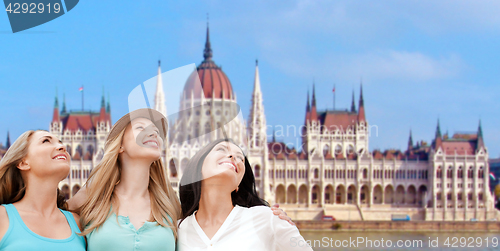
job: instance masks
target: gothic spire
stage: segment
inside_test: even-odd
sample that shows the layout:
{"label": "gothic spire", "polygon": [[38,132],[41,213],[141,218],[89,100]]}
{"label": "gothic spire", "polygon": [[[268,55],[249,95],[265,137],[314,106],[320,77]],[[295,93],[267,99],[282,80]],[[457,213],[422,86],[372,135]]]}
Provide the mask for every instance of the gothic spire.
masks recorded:
{"label": "gothic spire", "polygon": [[440,123],[439,119],[438,118],[436,132],[435,137],[437,138],[441,138],[442,134],[441,136]]}
{"label": "gothic spire", "polygon": [[108,96],[107,103],[106,112],[109,113],[110,113],[110,96],[108,91]]}
{"label": "gothic spire", "polygon": [[67,112],[66,109],[65,97],[65,93],[63,93],[63,100],[62,109],[61,113],[66,113]]}
{"label": "gothic spire", "polygon": [[313,86],[312,101],[312,107],[316,107],[316,103],[315,90],[315,84],[313,80]]}
{"label": "gothic spire", "polygon": [[410,128],[410,132],[408,144],[408,150],[412,150],[413,146],[412,131]]}
{"label": "gothic spire", "polygon": [[7,149],[11,146],[10,137],[10,133],[8,130],[6,144],[6,149]]}
{"label": "gothic spire", "polygon": [[157,82],[156,87],[154,108],[165,116],[167,116],[166,111],[165,101],[165,97],[163,87],[162,75],[161,68],[161,62],[159,59],[158,63]]}
{"label": "gothic spire", "polygon": [[204,51],[204,60],[207,61],[211,61],[212,59],[212,51],[210,42],[209,33],[209,24],[207,20],[207,26],[206,41]]}
{"label": "gothic spire", "polygon": [[101,101],[101,109],[104,108],[105,108],[105,97],[104,86],[101,88],[103,89]]}
{"label": "gothic spire", "polygon": [[57,90],[56,88],[56,93],[54,106],[53,113],[53,120],[51,121],[55,122],[58,122],[60,119],[59,107],[57,94]]}
{"label": "gothic spire", "polygon": [[255,72],[254,79],[254,88],[252,96],[252,100],[249,119],[250,123],[249,131],[250,141],[250,148],[264,147],[267,141],[266,124],[263,102],[262,94],[260,84],[260,78],[259,74],[258,61],[256,60]]}
{"label": "gothic spire", "polygon": [[477,146],[476,148],[477,150],[481,148],[481,147],[484,148],[484,142],[482,128],[481,124],[481,120],[479,120],[479,123],[477,137]]}
{"label": "gothic spire", "polygon": [[358,116],[358,121],[361,122],[366,120],[365,112],[364,107],[363,91],[362,86],[362,82],[360,85],[360,95]]}
{"label": "gothic spire", "polygon": [[355,113],[356,112],[355,103],[355,96],[354,91],[353,89],[352,96],[351,111],[351,112]]}
{"label": "gothic spire", "polygon": [[435,149],[438,149],[441,145],[442,141],[442,137],[440,128],[440,124],[439,119],[438,119],[436,131],[435,137],[434,144]]}

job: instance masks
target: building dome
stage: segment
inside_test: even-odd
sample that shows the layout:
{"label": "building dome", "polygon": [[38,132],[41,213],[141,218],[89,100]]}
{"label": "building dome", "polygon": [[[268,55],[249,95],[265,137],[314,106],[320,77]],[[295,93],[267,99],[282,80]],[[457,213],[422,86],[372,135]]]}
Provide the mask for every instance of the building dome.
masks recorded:
{"label": "building dome", "polygon": [[[231,83],[226,75],[219,66],[218,67],[212,59],[212,51],[209,39],[209,29],[207,26],[207,37],[204,52],[204,59],[201,64],[197,68],[197,75],[193,73],[188,79],[184,88],[185,97],[190,97],[193,91],[194,97],[199,97],[202,90],[205,98],[226,99],[235,100]],[[201,84],[201,90],[195,77],[198,76]]]}

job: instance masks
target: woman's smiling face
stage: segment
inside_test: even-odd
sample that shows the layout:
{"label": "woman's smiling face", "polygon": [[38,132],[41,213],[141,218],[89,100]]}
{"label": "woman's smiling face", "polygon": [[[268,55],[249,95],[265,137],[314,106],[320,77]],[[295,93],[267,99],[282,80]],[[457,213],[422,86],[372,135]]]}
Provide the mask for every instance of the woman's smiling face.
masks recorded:
{"label": "woman's smiling face", "polygon": [[40,177],[53,176],[53,177],[57,176],[61,180],[65,178],[69,174],[70,168],[70,156],[65,147],[59,139],[49,132],[43,131],[36,131],[31,137],[27,155],[23,162],[28,164],[32,173]]}
{"label": "woman's smiling face", "polygon": [[127,127],[123,138],[122,145],[123,153],[127,154],[131,158],[151,158],[152,161],[159,159],[161,156],[161,152],[163,143],[162,139],[159,135],[159,131],[157,127],[148,119],[144,118],[137,118],[133,119]]}
{"label": "woman's smiling face", "polygon": [[212,150],[208,154],[203,162],[202,171],[202,176],[204,180],[214,177],[220,178],[224,180],[224,184],[227,184],[236,189],[240,183],[245,173],[245,156],[238,146],[230,142],[223,141],[214,146]]}

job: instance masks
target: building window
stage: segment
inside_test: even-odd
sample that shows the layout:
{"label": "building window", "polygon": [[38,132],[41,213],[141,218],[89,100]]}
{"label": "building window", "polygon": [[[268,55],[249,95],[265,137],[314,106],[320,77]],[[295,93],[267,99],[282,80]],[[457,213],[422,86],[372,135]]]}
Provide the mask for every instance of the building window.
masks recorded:
{"label": "building window", "polygon": [[471,179],[473,178],[473,166],[470,166],[468,171],[467,172],[467,177]]}

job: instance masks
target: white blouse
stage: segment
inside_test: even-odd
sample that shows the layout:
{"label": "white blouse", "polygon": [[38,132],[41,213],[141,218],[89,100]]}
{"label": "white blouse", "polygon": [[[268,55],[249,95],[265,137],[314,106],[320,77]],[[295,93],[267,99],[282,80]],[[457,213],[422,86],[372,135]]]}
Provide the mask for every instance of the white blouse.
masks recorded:
{"label": "white blouse", "polygon": [[213,250],[219,251],[250,250],[268,251],[283,250],[291,250],[312,251],[312,248],[307,245],[296,226],[292,226],[288,221],[282,220],[277,216],[273,214],[271,208],[264,206],[257,206],[249,208],[235,206],[211,240],[206,235],[202,228],[199,225],[194,214],[187,217],[180,225],[178,231],[178,251],[190,251]]}

